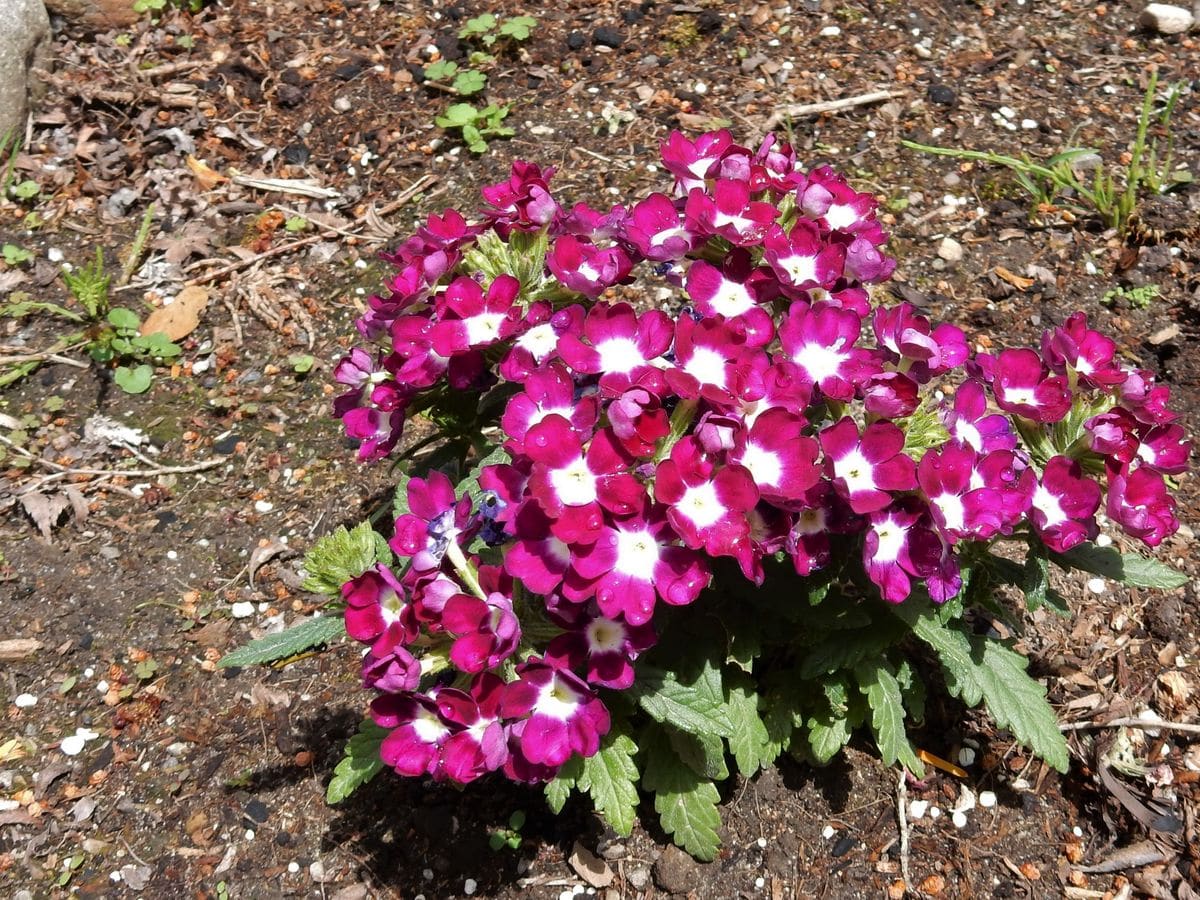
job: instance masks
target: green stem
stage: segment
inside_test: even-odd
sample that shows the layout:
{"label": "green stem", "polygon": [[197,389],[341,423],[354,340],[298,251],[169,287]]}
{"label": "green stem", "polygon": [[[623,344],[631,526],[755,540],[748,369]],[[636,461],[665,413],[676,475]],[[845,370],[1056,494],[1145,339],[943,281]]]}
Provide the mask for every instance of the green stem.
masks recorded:
{"label": "green stem", "polygon": [[698,400],[683,400],[677,405],[670,418],[670,430],[654,457],[654,461],[658,462],[668,457],[672,449],[693,424],[693,418],[698,405]]}
{"label": "green stem", "polygon": [[451,563],[464,585],[477,597],[486,601],[488,596],[479,582],[477,573],[474,567],[466,558],[460,546],[453,539],[449,544],[446,551],[446,557]]}

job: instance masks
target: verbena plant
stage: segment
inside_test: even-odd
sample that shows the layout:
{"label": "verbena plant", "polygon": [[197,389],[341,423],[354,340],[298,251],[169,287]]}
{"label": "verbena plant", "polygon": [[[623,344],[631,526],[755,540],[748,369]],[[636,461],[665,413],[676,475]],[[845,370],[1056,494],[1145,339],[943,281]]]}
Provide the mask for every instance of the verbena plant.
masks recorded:
{"label": "verbena plant", "polygon": [[[1007,168],[1037,206],[1048,206],[1060,202],[1098,214],[1107,226],[1123,232],[1130,226],[1138,204],[1144,193],[1160,194],[1191,181],[1192,175],[1185,169],[1175,169],[1170,121],[1183,85],[1174,85],[1169,91],[1162,110],[1156,114],[1157,72],[1152,71],[1140,111],[1136,133],[1129,150],[1129,162],[1112,174],[1101,164],[1095,167],[1090,177],[1077,166],[1083,157],[1097,158],[1098,152],[1095,148],[1070,147],[1039,163],[1024,155],[1020,158],[994,152],[930,146],[908,141],[900,141],[904,147],[932,154],[979,161]],[[1150,126],[1155,119],[1166,134],[1166,146],[1160,150],[1158,139],[1148,139]]]}
{"label": "verbena plant", "polygon": [[226,656],[224,666],[271,661],[347,634],[364,645],[362,680],[375,699],[328,787],[334,803],[382,770],[466,784],[487,775],[542,785],[555,811],[578,791],[620,832],[628,834],[644,794],[675,841],[702,860],[717,853],[719,785],[735,770],[748,777],[783,754],[826,763],[859,731],[870,733],[884,762],[923,771],[909,728],[923,719],[927,685],[986,709],[1010,738],[1065,771],[1069,753],[1043,686],[1026,672],[1026,659],[986,623],[1000,621],[1019,634],[1026,609],[1068,610],[1051,585],[1051,568],[1085,570],[1140,587],[1177,587],[1187,579],[1157,561],[1095,545],[1098,513],[1151,547],[1178,528],[1166,478],[1184,470],[1190,447],[1151,374],[1121,364],[1113,341],[1090,329],[1080,313],[1045,334],[1041,348],[975,352],[957,326],[931,323],[909,304],[880,305],[867,289],[892,274],[873,200],[826,166],[804,172],[790,147],[769,137],[755,152],[720,131],[689,140],[675,132],[661,148],[675,187],[605,211],[561,204],[548,187],[552,171],[517,161],[509,181],[483,189],[486,206],[473,220],[447,209],[386,257],[397,270],[357,324],[364,342],[337,365],[337,412],[365,461],[395,456],[407,421],[423,415],[433,431],[401,454],[394,509],[381,533],[370,522],[326,536],[306,558],[307,589],[326,594],[339,613],[312,619]]}

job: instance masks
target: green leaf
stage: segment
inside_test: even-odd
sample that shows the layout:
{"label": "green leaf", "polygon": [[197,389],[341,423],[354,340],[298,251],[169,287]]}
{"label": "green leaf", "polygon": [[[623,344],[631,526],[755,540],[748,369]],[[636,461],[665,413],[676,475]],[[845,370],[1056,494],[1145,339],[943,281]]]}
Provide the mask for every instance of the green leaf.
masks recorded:
{"label": "green leaf", "polygon": [[734,729],[724,699],[721,672],[706,659],[697,674],[690,678],[648,666],[639,666],[639,676],[632,689],[642,709],[655,720],[694,734],[728,737]]}
{"label": "green leaf", "polygon": [[633,828],[638,797],[637,791],[638,769],[632,758],[639,750],[629,734],[613,729],[606,737],[599,751],[583,761],[583,770],[577,780],[578,789],[589,793],[597,811],[601,813],[610,826],[622,836],[629,836]]}
{"label": "green leaf", "polygon": [[36,181],[30,180],[25,180],[11,187],[12,194],[21,199],[31,199],[37,196],[40,192],[40,187]]}
{"label": "green leaf", "polygon": [[0,251],[6,264],[14,267],[30,260],[33,258],[33,253],[16,245],[9,243],[5,243]]}
{"label": "green leaf", "polygon": [[362,522],[351,531],[342,526],[319,540],[305,556],[304,567],[307,574],[301,587],[306,591],[340,597],[343,584],[359,576],[381,559],[380,540],[368,522]]}
{"label": "green leaf", "polygon": [[644,735],[641,748],[646,760],[642,778],[642,787],[655,793],[654,804],[664,830],[673,836],[675,842],[698,860],[709,861],[715,858],[720,842],[717,831],[721,824],[718,806],[720,795],[714,784],[691,770],[672,749],[662,729],[650,728]]}
{"label": "green leaf", "polygon": [[808,748],[814,762],[823,765],[835,757],[848,744],[852,734],[852,728],[846,716],[831,716],[809,719],[806,723],[806,740]]}
{"label": "green leaf", "polygon": [[443,115],[436,118],[434,123],[443,128],[462,127],[475,121],[480,114],[473,105],[466,103],[461,103],[448,106]]}
{"label": "green leaf", "polygon": [[461,95],[468,96],[482,91],[486,85],[487,81],[486,75],[476,70],[467,70],[457,75],[452,85]]}
{"label": "green leaf", "polygon": [[288,217],[284,223],[284,228],[287,233],[296,233],[301,232],[307,229],[309,224],[307,219],[302,216],[297,216],[293,215]]}
{"label": "green leaf", "polygon": [[1159,561],[1133,553],[1123,554],[1111,547],[1098,547],[1090,543],[1084,543],[1063,554],[1053,554],[1050,559],[1065,569],[1076,568],[1111,579],[1132,587],[1161,589],[1173,589],[1188,584],[1189,576]]}
{"label": "green leaf", "polygon": [[458,72],[458,63],[448,60],[440,60],[425,67],[424,72],[427,79],[433,81],[443,81],[452,77]]}
{"label": "green leaf", "polygon": [[800,678],[807,679],[853,667],[862,661],[876,658],[885,650],[896,643],[903,637],[905,630],[902,624],[888,619],[876,619],[866,628],[838,632],[835,639],[824,640],[809,650],[799,663],[798,674]]}
{"label": "green leaf", "polygon": [[326,802],[331,805],[339,803],[348,797],[357,789],[368,782],[384,768],[380,755],[381,744],[390,731],[368,719],[361,723],[357,734],[351,737],[347,743],[342,760],[338,763],[327,789]]}
{"label": "green leaf", "polygon": [[771,763],[776,756],[771,751],[771,736],[758,711],[758,696],[750,679],[740,672],[730,673],[726,680],[728,696],[727,706],[728,714],[733,726],[732,732],[729,736],[729,745],[741,774],[748,777]]}
{"label": "green leaf", "polygon": [[494,28],[496,24],[496,17],[490,13],[485,13],[468,20],[460,30],[459,35],[460,38],[467,38],[473,36],[485,34]]}
{"label": "green leaf", "polygon": [[525,40],[529,37],[531,32],[538,24],[535,18],[528,16],[518,16],[507,19],[500,27],[499,34],[521,41]]}
{"label": "green leaf", "polygon": [[315,357],[310,354],[296,354],[288,357],[288,364],[292,367],[294,374],[305,374],[311,371],[316,361]]}
{"label": "green leaf", "polygon": [[726,748],[722,738],[712,735],[694,735],[664,725],[672,748],[687,765],[700,776],[716,781],[724,780],[730,775],[725,757]]}
{"label": "green leaf", "polygon": [[998,726],[1009,729],[1022,744],[1031,749],[1059,771],[1066,772],[1069,761],[1067,743],[1059,729],[1056,716],[1046,699],[1046,688],[1026,673],[1026,660],[1019,654],[996,642],[964,633],[962,623],[940,624],[931,608],[905,603],[891,608],[892,612],[908,623],[917,637],[930,646],[938,656],[951,694],[960,697],[968,706],[976,706],[982,699]]}
{"label": "green leaf", "polygon": [[804,720],[799,695],[792,685],[771,690],[766,697],[763,721],[771,742],[767,751],[774,757],[787,750],[791,744],[795,730],[803,725]]}
{"label": "green leaf", "polygon": [[577,780],[583,769],[583,759],[578,756],[572,756],[560,769],[556,777],[547,783],[544,790],[548,805],[552,812],[559,814],[564,806],[572,790],[577,787]]}
{"label": "green leaf", "polygon": [[153,376],[153,368],[149,365],[144,364],[131,368],[122,365],[114,371],[114,381],[125,392],[131,394],[140,394],[149,389]]}
{"label": "green leaf", "polygon": [[871,726],[884,763],[890,766],[898,761],[919,777],[924,771],[923,765],[917,757],[907,736],[905,725],[905,713],[900,686],[886,660],[882,658],[874,661],[861,663],[855,667],[855,676],[867,700],[871,713]]}
{"label": "green leaf", "polygon": [[344,620],[340,614],[309,618],[285,631],[264,636],[222,657],[218,664],[218,668],[263,664],[294,656],[312,647],[333,642],[346,634]]}
{"label": "green leaf", "polygon": [[1036,536],[1031,536],[1029,549],[1022,572],[1020,587],[1025,596],[1028,609],[1032,612],[1047,604],[1047,593],[1050,588],[1049,577],[1049,556],[1045,544]]}
{"label": "green leaf", "polygon": [[140,319],[135,313],[128,309],[123,307],[114,307],[108,311],[107,318],[108,322],[115,328],[121,331],[130,332],[136,332],[140,325]]}

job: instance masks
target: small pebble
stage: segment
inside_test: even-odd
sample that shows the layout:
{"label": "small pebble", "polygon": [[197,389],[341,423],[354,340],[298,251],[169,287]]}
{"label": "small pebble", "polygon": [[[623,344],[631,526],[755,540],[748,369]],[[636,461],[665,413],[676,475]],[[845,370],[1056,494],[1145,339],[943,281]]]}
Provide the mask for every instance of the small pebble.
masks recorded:
{"label": "small pebble", "polygon": [[473,895],[477,889],[477,883],[475,879],[468,878],[464,881],[463,892],[468,895]]}
{"label": "small pebble", "polygon": [[21,709],[33,707],[37,703],[38,699],[35,695],[28,693],[22,693],[15,698],[14,705]]}
{"label": "small pebble", "polygon": [[952,822],[955,827],[960,829],[966,826],[967,822],[967,818],[966,814],[960,811],[957,811],[952,814]]}
{"label": "small pebble", "polygon": [[909,810],[909,815],[914,820],[919,820],[923,819],[929,809],[929,802],[925,800],[914,800],[910,803]]}
{"label": "small pebble", "polygon": [[1139,18],[1140,24],[1145,28],[1156,31],[1161,34],[1176,34],[1186,32],[1196,22],[1192,12],[1182,7],[1166,4],[1152,3],[1145,7]]}
{"label": "small pebble", "polygon": [[1013,119],[1016,115],[1016,111],[1010,107],[1002,106],[997,111],[1000,116],[1006,119]]}
{"label": "small pebble", "polygon": [[964,767],[970,767],[975,761],[976,757],[976,753],[974,749],[969,747],[963,747],[958,754],[958,760],[960,765]]}
{"label": "small pebble", "polygon": [[927,89],[927,95],[932,103],[944,106],[951,106],[956,102],[957,96],[955,91],[946,85],[934,84]]}
{"label": "small pebble", "polygon": [[761,890],[765,885],[765,877],[760,876],[755,879],[754,885],[756,889]]}
{"label": "small pebble", "polygon": [[274,508],[271,502],[264,500],[255,501],[254,508],[258,513],[265,513],[269,512]]}
{"label": "small pebble", "polygon": [[760,837],[757,841],[757,846],[761,849],[765,849],[768,843],[766,837]]}
{"label": "small pebble", "polygon": [[836,832],[836,831],[832,825],[826,825],[822,832],[822,837],[826,839],[832,838]]}
{"label": "small pebble", "polygon": [[596,45],[615,49],[621,45],[625,39],[624,34],[618,30],[610,27],[600,27],[593,32],[592,41]]}
{"label": "small pebble", "polygon": [[840,35],[841,31],[840,27],[835,25],[827,26],[821,29],[819,35],[823,37],[832,37]]}
{"label": "small pebble", "polygon": [[1089,591],[1095,594],[1100,595],[1104,594],[1106,590],[1106,582],[1104,578],[1100,577],[1096,577],[1088,580],[1087,583],[1087,587]]}
{"label": "small pebble", "polygon": [[573,900],[575,895],[573,891],[569,889],[560,892],[558,896],[558,900]]}
{"label": "small pebble", "polygon": [[101,680],[96,684],[96,688],[97,692],[103,694],[107,693],[109,687],[109,683],[105,680]]}
{"label": "small pebble", "polygon": [[995,806],[997,801],[997,798],[995,793],[991,791],[981,791],[977,800],[981,808],[991,808]]}
{"label": "small pebble", "polygon": [[1101,547],[1107,547],[1112,545],[1112,536],[1102,533],[1096,537],[1095,542],[1096,546]]}
{"label": "small pebble", "polygon": [[345,97],[339,97],[334,100],[333,107],[339,112],[348,112],[352,107],[351,101]]}
{"label": "small pebble", "polygon": [[943,811],[937,806],[931,806],[928,812],[931,819],[936,819],[940,817]]}
{"label": "small pebble", "polygon": [[287,869],[289,873],[294,874],[298,873],[300,869],[299,863],[293,861],[288,864]]}
{"label": "small pebble", "polygon": [[1020,126],[1022,129],[1029,130],[1035,130],[1039,127],[1039,123],[1035,120],[1026,118],[1021,121]]}
{"label": "small pebble", "polygon": [[255,611],[255,607],[253,603],[249,601],[243,601],[232,604],[231,615],[235,618],[240,619],[249,617],[253,615]]}
{"label": "small pebble", "polygon": [[940,243],[936,254],[942,259],[948,262],[954,263],[962,260],[964,253],[962,245],[952,238],[946,237]]}
{"label": "small pebble", "polygon": [[422,876],[425,880],[430,881],[434,879],[434,874],[433,869],[427,868],[422,871]]}
{"label": "small pebble", "polygon": [[67,737],[62,740],[60,744],[60,750],[66,755],[71,756],[78,755],[83,749],[87,741],[92,740],[99,737],[98,733],[86,728],[78,728],[75,734]]}
{"label": "small pebble", "polygon": [[1077,837],[1082,837],[1083,833],[1082,828],[1076,825],[1072,830],[1072,834]]}

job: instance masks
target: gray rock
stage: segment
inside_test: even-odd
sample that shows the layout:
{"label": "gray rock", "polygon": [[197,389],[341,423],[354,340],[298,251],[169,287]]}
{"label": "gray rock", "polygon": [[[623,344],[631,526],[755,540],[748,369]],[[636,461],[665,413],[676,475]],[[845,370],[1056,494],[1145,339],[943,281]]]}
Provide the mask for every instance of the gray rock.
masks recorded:
{"label": "gray rock", "polygon": [[700,866],[691,856],[674,845],[665,848],[653,867],[653,878],[658,887],[669,894],[684,894],[698,887],[702,880]]}
{"label": "gray rock", "polygon": [[1144,27],[1162,34],[1176,34],[1185,32],[1192,27],[1196,20],[1192,12],[1182,7],[1167,4],[1153,3],[1145,7],[1140,16],[1140,24]]}
{"label": "gray rock", "polygon": [[34,67],[48,67],[51,32],[48,14],[41,0],[0,0],[0,138],[11,133],[23,136],[27,112],[35,82],[29,71]]}
{"label": "gray rock", "polygon": [[952,238],[947,237],[943,239],[938,248],[937,253],[939,257],[947,262],[953,263],[958,262],[963,258],[964,252],[962,245]]}

